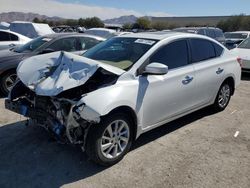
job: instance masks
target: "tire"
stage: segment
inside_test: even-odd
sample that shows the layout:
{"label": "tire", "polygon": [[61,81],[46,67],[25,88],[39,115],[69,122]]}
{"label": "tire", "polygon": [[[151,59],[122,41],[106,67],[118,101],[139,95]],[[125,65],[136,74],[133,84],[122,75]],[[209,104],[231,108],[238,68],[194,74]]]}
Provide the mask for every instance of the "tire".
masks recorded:
{"label": "tire", "polygon": [[225,109],[228,105],[230,101],[232,94],[233,89],[229,82],[224,82],[221,86],[216,97],[214,104],[212,106],[216,112],[219,112],[225,110]]}
{"label": "tire", "polygon": [[3,95],[6,96],[7,96],[10,91],[11,87],[14,85],[17,77],[16,73],[13,69],[12,71],[9,71],[5,73],[2,76],[1,74],[0,85],[0,89]]}
{"label": "tire", "polygon": [[[94,125],[90,127],[86,141],[86,153],[89,158],[94,162],[100,165],[105,166],[110,166],[115,164],[119,162],[126,154],[130,150],[132,143],[133,138],[132,123],[127,115],[120,113],[117,113],[109,115],[101,120],[100,124]],[[110,132],[115,134],[115,130],[116,122],[118,127],[116,136],[110,136]],[[107,149],[106,146],[110,146]],[[121,127],[124,126],[124,128]],[[110,129],[111,126],[111,131]],[[119,135],[120,132],[120,137]]]}

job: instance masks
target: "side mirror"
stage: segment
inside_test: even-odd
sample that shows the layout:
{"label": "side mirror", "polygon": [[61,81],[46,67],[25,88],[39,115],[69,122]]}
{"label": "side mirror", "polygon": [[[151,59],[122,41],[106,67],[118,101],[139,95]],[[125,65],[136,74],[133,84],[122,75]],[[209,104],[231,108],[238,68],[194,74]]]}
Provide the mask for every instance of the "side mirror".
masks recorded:
{"label": "side mirror", "polygon": [[163,75],[168,73],[168,66],[165,65],[161,63],[160,63],[155,62],[151,63],[146,66],[144,72],[143,70],[143,74],[158,75]]}
{"label": "side mirror", "polygon": [[43,54],[55,52],[53,49],[48,49],[50,48],[42,50],[39,54]]}

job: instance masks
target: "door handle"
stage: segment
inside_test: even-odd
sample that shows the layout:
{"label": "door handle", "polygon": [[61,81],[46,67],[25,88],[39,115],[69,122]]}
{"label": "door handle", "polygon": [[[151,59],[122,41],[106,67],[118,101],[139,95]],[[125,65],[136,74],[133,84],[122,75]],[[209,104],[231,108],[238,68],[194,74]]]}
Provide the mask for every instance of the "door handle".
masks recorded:
{"label": "door handle", "polygon": [[9,47],[14,47],[16,45],[12,43],[13,44],[9,44]]}
{"label": "door handle", "polygon": [[186,76],[184,80],[182,80],[182,83],[185,85],[189,84],[193,79],[194,78],[190,76]]}
{"label": "door handle", "polygon": [[216,74],[221,74],[224,70],[225,69],[219,68],[218,69],[216,72]]}

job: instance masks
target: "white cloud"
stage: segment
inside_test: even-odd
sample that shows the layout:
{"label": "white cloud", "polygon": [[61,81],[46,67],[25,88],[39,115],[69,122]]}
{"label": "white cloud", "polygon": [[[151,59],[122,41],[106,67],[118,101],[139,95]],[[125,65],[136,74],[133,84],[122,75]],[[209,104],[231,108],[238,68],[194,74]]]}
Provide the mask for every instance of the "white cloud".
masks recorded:
{"label": "white cloud", "polygon": [[49,16],[57,16],[67,18],[72,18],[89,17],[96,16],[102,18],[100,19],[105,19],[117,17],[125,15],[129,15],[142,16],[142,14],[136,11],[132,10],[121,9],[106,7],[94,6],[90,6],[78,3],[77,2],[73,3],[64,3],[53,0],[0,0],[0,12],[8,12],[12,11],[29,12],[43,14]]}
{"label": "white cloud", "polygon": [[173,16],[173,15],[163,12],[148,12],[147,15],[155,17],[168,17]]}

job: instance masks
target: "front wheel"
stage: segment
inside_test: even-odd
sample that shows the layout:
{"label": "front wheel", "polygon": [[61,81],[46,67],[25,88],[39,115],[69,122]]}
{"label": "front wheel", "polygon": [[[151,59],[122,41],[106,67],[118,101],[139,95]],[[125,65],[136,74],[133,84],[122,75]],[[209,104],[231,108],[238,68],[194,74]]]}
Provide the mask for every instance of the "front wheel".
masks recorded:
{"label": "front wheel", "polygon": [[86,144],[86,152],[90,159],[95,162],[101,165],[106,166],[114,165],[116,163],[120,161],[129,150],[131,146],[133,137],[132,124],[128,116],[124,114],[116,113],[118,114],[113,114],[103,119],[100,124],[91,126],[87,137]]}
{"label": "front wheel", "polygon": [[14,85],[17,79],[17,76],[15,71],[10,71],[6,73],[2,75],[1,74],[0,83],[0,89],[3,94],[3,95],[7,96],[11,89]]}
{"label": "front wheel", "polygon": [[232,89],[231,85],[227,82],[226,82],[222,84],[220,88],[215,101],[213,105],[214,109],[217,111],[223,111],[227,106],[228,105],[231,98],[232,93]]}

